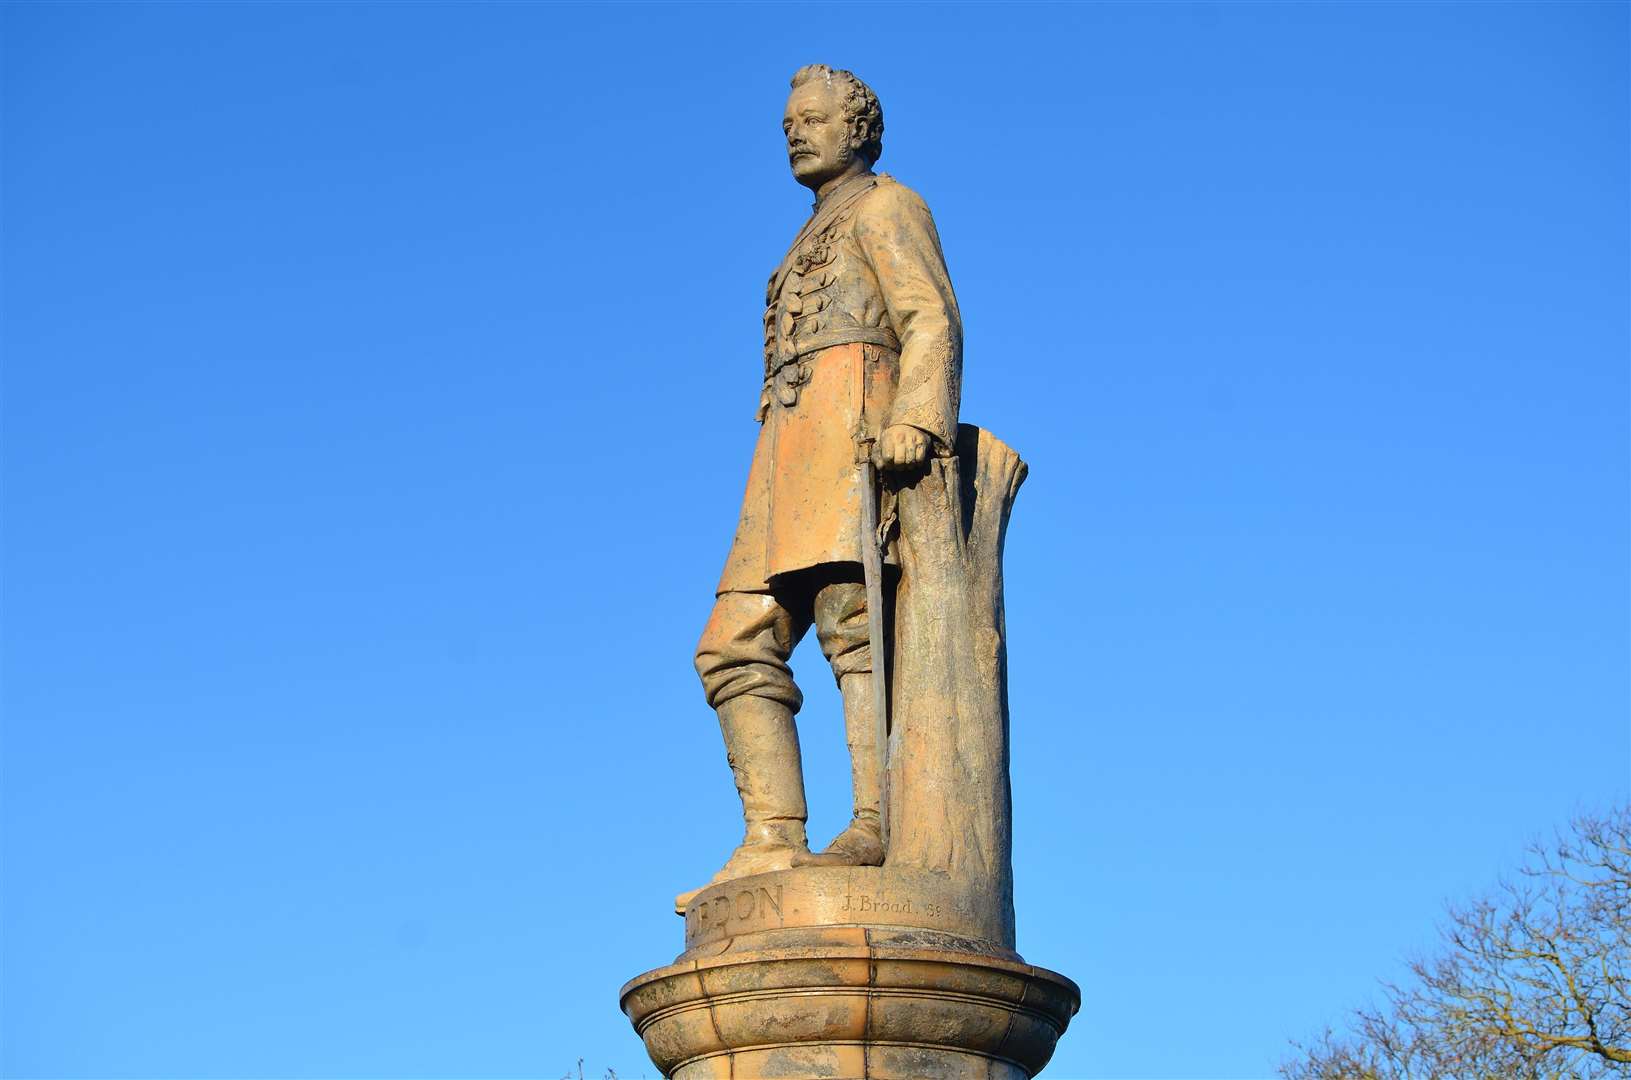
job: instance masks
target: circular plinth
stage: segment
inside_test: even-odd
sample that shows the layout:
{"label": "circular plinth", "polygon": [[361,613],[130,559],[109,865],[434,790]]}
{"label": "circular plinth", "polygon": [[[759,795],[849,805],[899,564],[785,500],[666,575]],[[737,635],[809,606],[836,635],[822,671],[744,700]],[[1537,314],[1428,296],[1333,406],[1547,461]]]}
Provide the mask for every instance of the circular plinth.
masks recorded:
{"label": "circular plinth", "polygon": [[1079,988],[1062,975],[1023,963],[1006,950],[930,929],[914,944],[908,934],[872,931],[860,925],[820,928],[782,928],[720,944],[714,956],[684,955],[678,963],[646,973],[624,986],[620,1001],[656,1065],[673,1080],[738,1077],[789,1078],[837,1077],[876,1080],[1026,1080],[1041,1070],[1080,1003]]}
{"label": "circular plinth", "polygon": [[812,867],[753,875],[704,889],[690,902],[684,914],[687,955],[751,934],[785,929],[851,925],[886,928],[917,928],[981,940],[1014,960],[1019,958],[1003,945],[1011,944],[1010,932],[994,906],[945,874],[892,867]]}

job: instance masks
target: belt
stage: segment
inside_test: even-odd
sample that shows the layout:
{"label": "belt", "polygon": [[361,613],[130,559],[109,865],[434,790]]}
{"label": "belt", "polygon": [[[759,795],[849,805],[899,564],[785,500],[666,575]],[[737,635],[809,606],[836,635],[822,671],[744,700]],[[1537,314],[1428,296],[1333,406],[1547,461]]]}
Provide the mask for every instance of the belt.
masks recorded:
{"label": "belt", "polygon": [[762,420],[773,398],[789,409],[797,403],[800,387],[811,379],[810,371],[802,366],[804,360],[813,353],[835,346],[854,343],[869,344],[885,348],[899,355],[898,337],[886,327],[847,327],[833,330],[801,341],[799,353],[783,360],[767,372],[756,418]]}
{"label": "belt", "polygon": [[868,327],[851,326],[841,327],[798,338],[795,344],[796,351],[782,358],[768,370],[770,374],[815,352],[839,345],[857,343],[877,345],[899,353],[901,345],[897,336],[889,327]]}

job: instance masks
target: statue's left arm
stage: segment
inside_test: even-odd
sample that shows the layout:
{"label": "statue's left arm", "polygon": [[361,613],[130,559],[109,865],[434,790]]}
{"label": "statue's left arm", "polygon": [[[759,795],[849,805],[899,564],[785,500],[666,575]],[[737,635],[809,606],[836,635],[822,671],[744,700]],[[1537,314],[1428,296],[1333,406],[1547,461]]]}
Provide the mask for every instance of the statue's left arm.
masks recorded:
{"label": "statue's left arm", "polygon": [[855,235],[877,278],[891,324],[901,344],[899,385],[882,428],[906,424],[927,433],[945,449],[955,445],[961,380],[962,330],[959,312],[932,217],[920,196],[895,182],[883,182],[866,197],[856,216]]}

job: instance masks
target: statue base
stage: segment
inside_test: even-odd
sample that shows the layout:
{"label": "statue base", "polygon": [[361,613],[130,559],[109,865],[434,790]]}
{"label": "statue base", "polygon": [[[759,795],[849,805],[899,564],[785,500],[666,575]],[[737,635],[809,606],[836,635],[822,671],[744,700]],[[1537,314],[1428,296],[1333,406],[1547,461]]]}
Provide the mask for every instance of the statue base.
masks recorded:
{"label": "statue base", "polygon": [[945,875],[881,868],[803,868],[748,877],[702,891],[686,911],[686,951],[672,964],[636,977],[622,988],[621,1003],[656,1065],[673,1080],[721,1077],[990,1080],[1027,1080],[1042,1069],[1081,1001],[1078,987],[1063,975],[1027,964],[1009,947],[965,932],[971,911]]}

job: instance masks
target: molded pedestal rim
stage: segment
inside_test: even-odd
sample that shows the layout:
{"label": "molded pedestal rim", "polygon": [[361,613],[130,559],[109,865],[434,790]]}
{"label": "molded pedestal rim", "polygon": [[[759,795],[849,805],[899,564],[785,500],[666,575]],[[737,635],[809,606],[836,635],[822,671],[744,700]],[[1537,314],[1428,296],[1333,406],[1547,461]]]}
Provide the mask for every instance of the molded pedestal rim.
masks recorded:
{"label": "molded pedestal rim", "polygon": [[875,1080],[1027,1079],[1042,1069],[1081,1002],[1077,984],[1056,972],[989,954],[983,943],[969,941],[969,949],[875,943],[864,927],[836,927],[805,932],[803,944],[753,949],[738,941],[719,955],[689,959],[643,974],[622,987],[621,1003],[659,1069],[678,1080],[719,1077],[845,1077]]}

